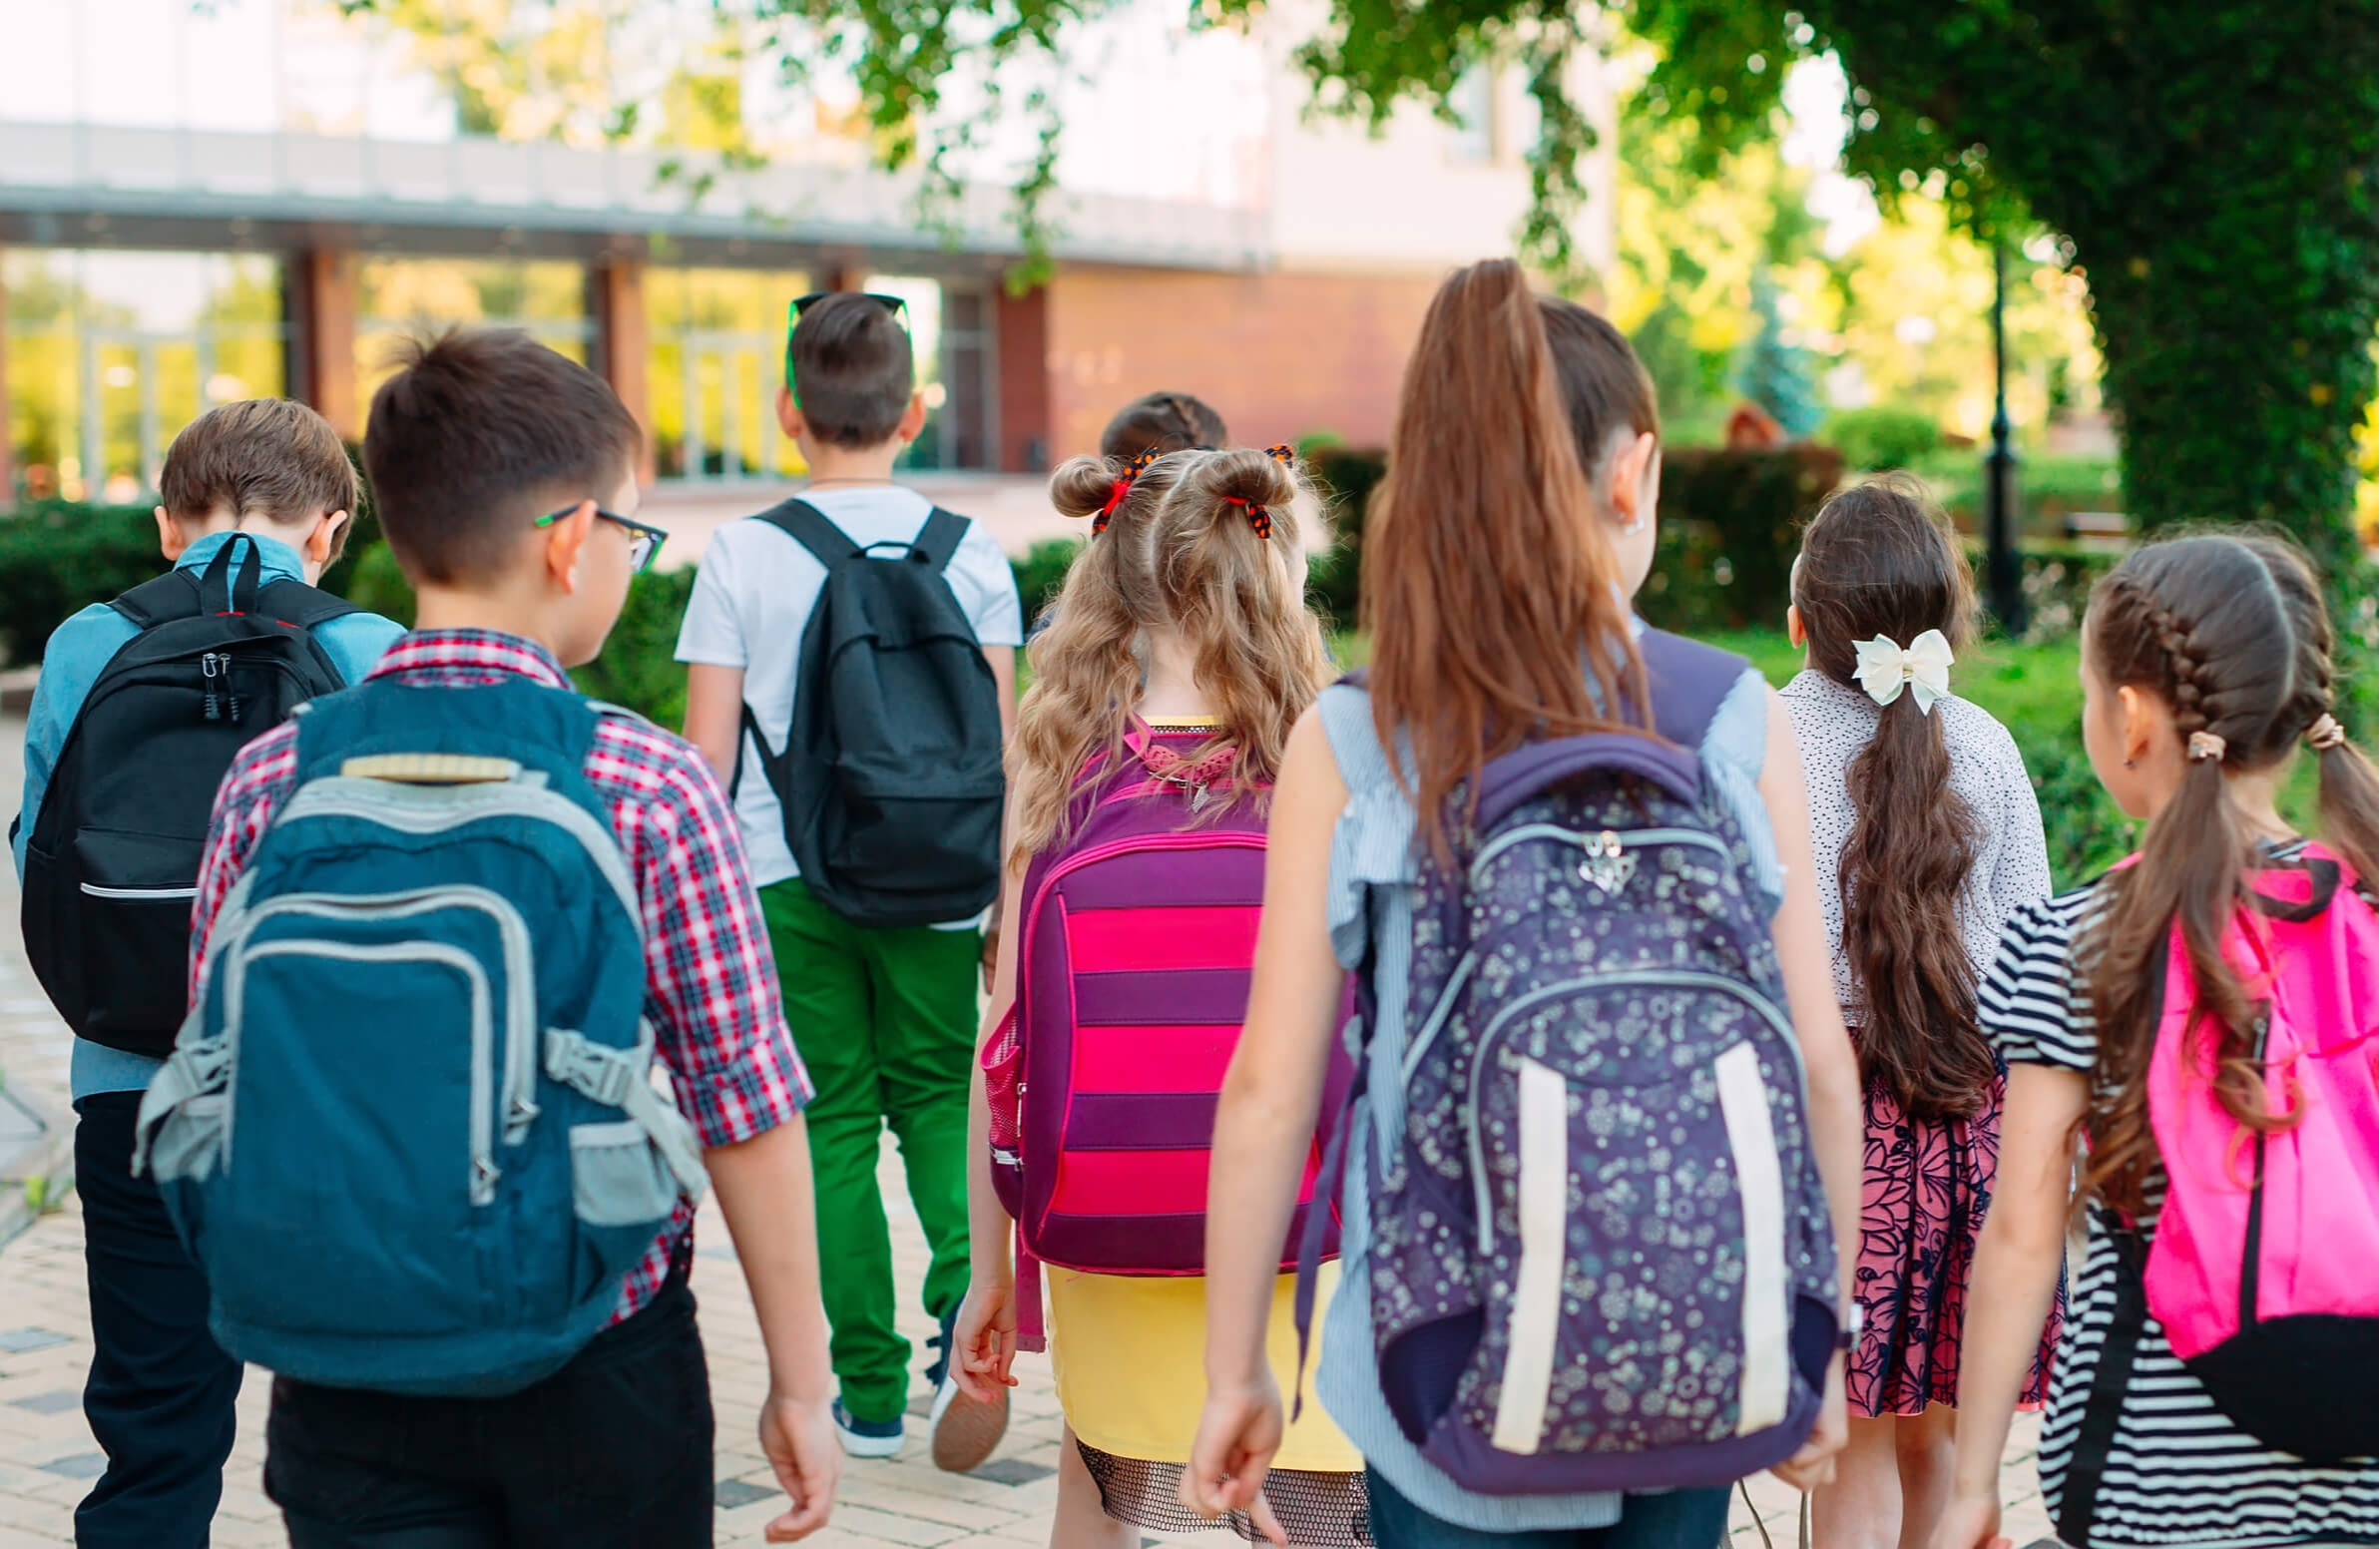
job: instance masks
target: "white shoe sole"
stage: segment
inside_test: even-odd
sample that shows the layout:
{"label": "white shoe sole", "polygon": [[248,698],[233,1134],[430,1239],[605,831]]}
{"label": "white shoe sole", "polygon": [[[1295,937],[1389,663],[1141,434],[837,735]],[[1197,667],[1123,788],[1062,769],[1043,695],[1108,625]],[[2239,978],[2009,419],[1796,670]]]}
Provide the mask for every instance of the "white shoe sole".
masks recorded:
{"label": "white shoe sole", "polygon": [[899,1456],[906,1436],[874,1437],[860,1435],[844,1429],[838,1425],[836,1431],[838,1441],[846,1454],[855,1458],[884,1459]]}

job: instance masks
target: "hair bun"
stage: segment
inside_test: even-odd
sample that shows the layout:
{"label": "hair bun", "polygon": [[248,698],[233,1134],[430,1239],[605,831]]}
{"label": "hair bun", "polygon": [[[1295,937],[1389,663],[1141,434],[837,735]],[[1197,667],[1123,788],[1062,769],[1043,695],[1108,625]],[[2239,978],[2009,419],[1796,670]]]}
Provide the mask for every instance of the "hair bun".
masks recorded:
{"label": "hair bun", "polygon": [[1051,476],[1049,488],[1051,503],[1061,515],[1075,519],[1095,518],[1109,504],[1116,482],[1125,475],[1123,465],[1099,457],[1078,456],[1061,465]]}
{"label": "hair bun", "polygon": [[1205,460],[1199,472],[1201,488],[1216,501],[1250,506],[1285,506],[1294,500],[1298,486],[1290,464],[1268,451],[1243,448],[1213,454]]}

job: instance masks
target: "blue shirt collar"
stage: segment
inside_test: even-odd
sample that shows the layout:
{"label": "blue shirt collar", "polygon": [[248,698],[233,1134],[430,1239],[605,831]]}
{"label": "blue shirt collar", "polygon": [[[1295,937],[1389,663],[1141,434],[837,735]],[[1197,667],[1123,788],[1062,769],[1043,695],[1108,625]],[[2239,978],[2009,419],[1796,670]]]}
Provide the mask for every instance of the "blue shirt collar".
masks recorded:
{"label": "blue shirt collar", "polygon": [[207,535],[191,545],[176,564],[177,570],[203,570],[235,536],[244,536],[252,542],[261,565],[260,582],[286,579],[303,581],[302,557],[296,549],[273,537],[253,532],[224,531]]}

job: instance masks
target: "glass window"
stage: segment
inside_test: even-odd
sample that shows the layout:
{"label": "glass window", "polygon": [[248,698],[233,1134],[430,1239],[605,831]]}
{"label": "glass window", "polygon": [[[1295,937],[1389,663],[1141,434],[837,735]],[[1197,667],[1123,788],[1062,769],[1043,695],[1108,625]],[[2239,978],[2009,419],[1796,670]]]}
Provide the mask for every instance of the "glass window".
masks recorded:
{"label": "glass window", "polygon": [[782,478],[805,472],[797,447],[779,428],[775,397],[782,380],[787,317],[791,301],[811,288],[804,271],[656,266],[644,275],[650,344],[648,382],[657,467],[661,476],[676,479]]}
{"label": "glass window", "polygon": [[979,289],[949,285],[931,278],[872,273],[865,281],[866,290],[902,296],[912,337],[917,380],[928,412],[923,430],[906,455],[905,466],[921,469],[983,468],[990,465],[987,404],[991,360],[988,297]]}
{"label": "glass window", "polygon": [[6,291],[7,426],[18,495],[135,503],[153,494],[165,449],[182,426],[215,403],[283,392],[283,331],[278,263],[259,255],[12,249],[0,256],[0,284]]}
{"label": "glass window", "polygon": [[526,328],[538,341],[583,364],[591,359],[592,323],[587,313],[585,269],[573,261],[368,258],[359,262],[356,342],[358,388],[364,402],[393,371],[395,347],[407,336],[458,323],[510,324]]}

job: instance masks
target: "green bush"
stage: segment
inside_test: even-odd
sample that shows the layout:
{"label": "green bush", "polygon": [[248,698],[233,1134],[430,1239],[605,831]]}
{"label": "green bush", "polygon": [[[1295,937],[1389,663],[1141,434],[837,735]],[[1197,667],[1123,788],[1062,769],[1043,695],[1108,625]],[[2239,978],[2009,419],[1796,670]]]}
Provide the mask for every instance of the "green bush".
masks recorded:
{"label": "green bush", "polygon": [[1843,458],[1831,447],[1801,444],[1770,452],[1710,448],[1670,448],[1664,456],[1658,559],[1639,603],[1647,618],[1659,626],[1683,632],[1765,625],[1782,617],[1800,526],[1841,480]]}
{"label": "green bush", "polygon": [[[28,503],[0,517],[0,661],[27,664],[39,661],[55,628],[84,607],[108,601],[166,570],[152,508],[47,501]],[[324,572],[323,587],[343,594],[366,551],[379,547],[377,523],[367,514],[359,516],[344,557]]]}
{"label": "green bush", "polygon": [[1024,559],[1011,561],[1028,631],[1056,599],[1084,540],[1075,538],[1054,538],[1035,542]]}
{"label": "green bush", "polygon": [[1930,415],[1882,406],[1838,411],[1825,419],[1817,438],[1841,452],[1848,468],[1862,470],[1911,469],[1938,450],[1942,439],[1940,427]]}
{"label": "green bush", "polygon": [[88,605],[107,601],[161,573],[165,568],[152,509],[146,507],[96,506],[63,502],[34,502],[0,518],[0,658],[23,665],[39,661],[56,626]]}

